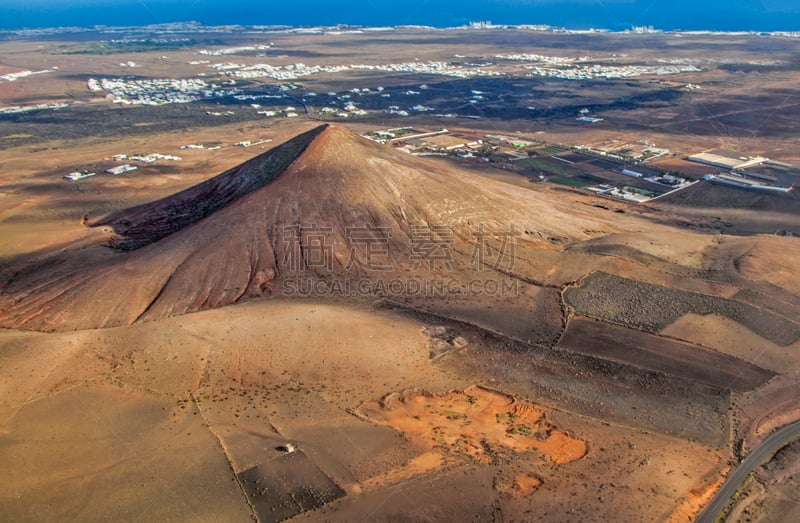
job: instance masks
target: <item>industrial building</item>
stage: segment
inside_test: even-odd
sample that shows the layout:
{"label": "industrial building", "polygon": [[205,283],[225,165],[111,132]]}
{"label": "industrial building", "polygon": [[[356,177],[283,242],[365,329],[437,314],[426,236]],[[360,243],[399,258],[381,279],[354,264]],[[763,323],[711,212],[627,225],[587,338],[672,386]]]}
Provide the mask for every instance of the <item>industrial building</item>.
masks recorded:
{"label": "industrial building", "polygon": [[687,157],[689,161],[700,163],[729,170],[743,169],[759,165],[769,160],[768,158],[757,156],[744,156],[733,151],[723,150],[715,150],[711,151],[707,151]]}
{"label": "industrial building", "polygon": [[626,169],[623,169],[621,172],[622,174],[636,178],[643,178],[643,174],[638,172]]}
{"label": "industrial building", "polygon": [[720,174],[718,175],[708,174],[703,177],[703,179],[713,184],[724,185],[741,189],[752,190],[766,191],[778,193],[791,193],[792,187],[783,187],[766,185],[757,181],[749,180],[741,176]]}

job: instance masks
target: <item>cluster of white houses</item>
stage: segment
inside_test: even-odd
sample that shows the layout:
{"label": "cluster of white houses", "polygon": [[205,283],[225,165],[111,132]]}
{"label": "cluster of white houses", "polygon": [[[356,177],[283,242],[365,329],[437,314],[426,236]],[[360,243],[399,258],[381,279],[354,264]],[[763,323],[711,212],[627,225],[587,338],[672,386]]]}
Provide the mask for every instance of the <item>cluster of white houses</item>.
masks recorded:
{"label": "cluster of white houses", "polygon": [[[111,159],[117,162],[124,161],[133,161],[148,164],[153,163],[159,160],[176,161],[182,160],[181,157],[173,155],[166,155],[158,153],[152,153],[147,155],[136,155],[118,154],[111,157]],[[129,163],[125,163],[117,166],[106,169],[104,172],[111,175],[118,175],[138,170],[138,167]],[[76,181],[97,175],[97,172],[91,172],[87,170],[70,172],[63,177],[71,181]]]}
{"label": "cluster of white houses", "polygon": [[261,44],[263,45],[234,47],[211,50],[202,50],[198,51],[198,54],[208,56],[219,56],[241,54],[267,50],[271,48],[271,45],[267,44]]}
{"label": "cluster of white houses", "polygon": [[370,65],[360,64],[326,66],[318,65],[311,66],[301,63],[278,66],[267,64],[246,65],[231,63],[213,64],[209,66],[222,74],[245,79],[265,77],[277,80],[292,80],[311,75],[336,73],[350,71],[374,71],[394,73],[428,74],[466,78],[477,76],[501,76],[502,73],[479,67],[467,67],[440,61],[414,62]]}
{"label": "cluster of white houses", "polygon": [[108,93],[107,97],[114,103],[126,105],[161,105],[175,103],[188,103],[198,100],[226,96],[238,91],[222,88],[218,85],[208,83],[199,79],[125,79],[121,78],[96,80],[91,77],[87,82],[88,89],[95,92],[104,91]]}
{"label": "cluster of white houses", "polygon": [[136,161],[144,163],[152,163],[158,160],[177,161],[183,160],[181,157],[173,155],[166,155],[158,153],[152,153],[148,155],[133,155],[129,156],[126,154],[119,154],[112,156],[112,160],[120,161],[127,160]]}
{"label": "cluster of white houses", "polygon": [[18,114],[51,109],[61,109],[70,106],[66,103],[54,103],[50,104],[44,103],[45,104],[40,104],[25,106],[9,106],[0,108],[0,114]]}
{"label": "cluster of white houses", "polygon": [[588,57],[571,57],[549,56],[534,54],[508,54],[506,55],[496,55],[495,58],[506,60],[524,62],[536,62],[559,66],[568,65],[577,62],[584,62],[591,59]]}
{"label": "cluster of white houses", "polygon": [[549,67],[533,66],[526,67],[529,71],[529,76],[535,76],[574,80],[588,80],[600,78],[612,79],[619,78],[627,78],[648,75],[670,75],[691,72],[700,72],[700,69],[692,65],[684,65],[678,66],[672,65],[650,66],[639,65],[615,66],[595,64],[591,65],[572,65],[568,67],[553,66]]}
{"label": "cluster of white houses", "polygon": [[0,81],[5,81],[12,82],[22,78],[29,77],[29,76],[54,72],[55,69],[47,69],[45,70],[35,71],[25,70],[17,72],[0,75]]}
{"label": "cluster of white houses", "polygon": [[[112,175],[118,175],[137,170],[139,168],[126,163],[112,168],[106,169],[105,173]],[[63,176],[64,178],[71,181],[76,181],[96,175],[98,173],[84,170],[85,171],[75,171]]]}

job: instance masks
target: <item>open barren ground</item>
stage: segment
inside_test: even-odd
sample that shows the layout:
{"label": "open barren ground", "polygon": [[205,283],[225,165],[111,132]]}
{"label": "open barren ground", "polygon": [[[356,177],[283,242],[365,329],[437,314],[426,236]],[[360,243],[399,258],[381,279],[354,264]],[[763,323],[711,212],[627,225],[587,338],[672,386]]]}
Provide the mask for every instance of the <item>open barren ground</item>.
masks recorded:
{"label": "open barren ground", "polygon": [[[778,34],[581,33],[495,27],[483,30],[404,27],[380,30],[178,27],[0,32],[0,518],[4,521],[694,521],[746,457],[800,416],[800,180],[798,144],[798,37]],[[730,521],[790,521],[797,516],[798,450],[795,442],[767,455],[719,516]],[[721,149],[731,162],[762,162],[754,170],[719,179],[722,168],[688,160],[689,155]]]}

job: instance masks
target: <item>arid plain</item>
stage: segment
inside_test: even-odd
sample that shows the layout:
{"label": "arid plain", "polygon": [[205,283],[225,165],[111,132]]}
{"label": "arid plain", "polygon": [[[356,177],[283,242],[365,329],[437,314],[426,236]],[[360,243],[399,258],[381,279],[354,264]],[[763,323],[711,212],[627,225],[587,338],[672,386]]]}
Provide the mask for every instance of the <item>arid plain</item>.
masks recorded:
{"label": "arid plain", "polygon": [[[0,461],[0,512],[10,520],[387,521],[691,521],[697,516],[733,467],[775,429],[800,418],[800,198],[796,189],[770,195],[703,182],[641,204],[615,198],[515,171],[512,164],[444,154],[415,155],[359,135],[380,129],[421,128],[535,144],[530,159],[550,148],[646,141],[671,152],[641,166],[695,179],[716,170],[685,159],[702,150],[723,149],[775,159],[790,167],[797,159],[797,39],[772,35],[657,35],[567,34],[513,29],[269,32],[173,27],[115,33],[16,34],[0,42],[0,74],[47,71],[0,82],[0,106],[65,105],[0,115]],[[796,450],[788,446],[758,473],[729,515],[769,521],[795,512]],[[150,97],[197,97],[185,103],[133,104],[113,81],[199,79],[207,86],[187,94],[146,84]],[[579,79],[540,76],[543,58],[560,57],[579,74],[604,66],[605,76]],[[130,161],[155,151],[181,160]],[[139,169],[115,176],[102,172],[126,162]],[[602,119],[589,125],[575,120],[583,108]],[[63,175],[86,170],[98,174],[72,182]]]}

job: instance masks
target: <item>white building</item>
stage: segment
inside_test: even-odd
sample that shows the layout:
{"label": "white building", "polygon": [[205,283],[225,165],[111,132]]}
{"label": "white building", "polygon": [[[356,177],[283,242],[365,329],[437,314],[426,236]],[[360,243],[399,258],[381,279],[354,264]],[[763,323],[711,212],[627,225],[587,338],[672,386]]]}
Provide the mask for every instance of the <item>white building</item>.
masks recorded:
{"label": "white building", "polygon": [[105,172],[112,175],[117,175],[132,171],[138,170],[138,167],[128,164],[124,164],[113,168],[107,169]]}

